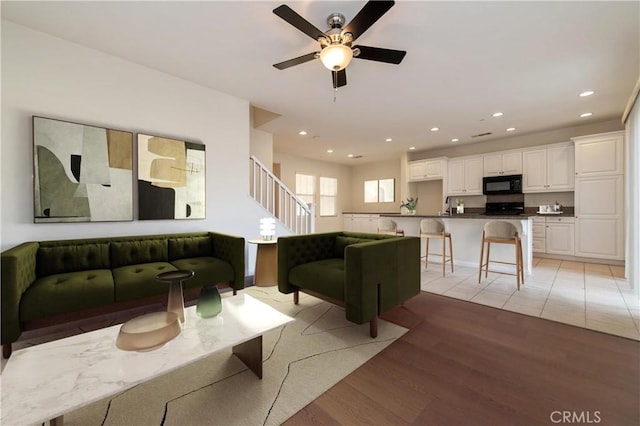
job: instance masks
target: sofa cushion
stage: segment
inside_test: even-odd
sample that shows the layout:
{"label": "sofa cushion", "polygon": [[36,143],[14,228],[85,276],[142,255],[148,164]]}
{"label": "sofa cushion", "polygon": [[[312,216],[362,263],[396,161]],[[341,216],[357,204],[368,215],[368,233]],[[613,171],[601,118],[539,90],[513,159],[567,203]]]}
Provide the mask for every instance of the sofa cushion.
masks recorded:
{"label": "sofa cushion", "polygon": [[110,245],[111,265],[112,269],[124,266],[156,262],[168,262],[168,246],[167,239],[147,239],[140,240],[113,242]]}
{"label": "sofa cushion", "polygon": [[115,301],[117,302],[135,299],[161,294],[168,294],[169,283],[156,281],[156,276],[160,273],[177,270],[177,268],[168,262],[154,262],[127,266],[113,269],[114,284],[115,290]]}
{"label": "sofa cushion", "polygon": [[25,321],[60,314],[78,311],[85,309],[106,305],[114,302],[114,283],[111,271],[107,269],[101,269],[50,275],[36,280],[23,295],[20,304],[20,320]]}
{"label": "sofa cushion", "polygon": [[308,289],[322,294],[335,299],[343,301],[345,297],[344,292],[345,276],[344,259],[340,258],[331,258],[298,265],[292,268],[289,273],[289,282],[294,285],[304,289]]}
{"label": "sofa cushion", "polygon": [[193,237],[170,238],[168,241],[168,249],[169,261],[180,259],[209,256],[213,255],[212,243],[209,236],[195,236]]}
{"label": "sofa cushion", "polygon": [[65,245],[45,247],[39,247],[37,254],[37,276],[40,277],[64,273],[100,269],[110,269],[109,244],[105,243],[81,244]]}
{"label": "sofa cushion", "polygon": [[235,277],[234,271],[232,267],[228,262],[212,257],[195,257],[191,258],[175,260],[171,262],[177,269],[190,270],[194,272],[194,277],[182,283],[184,288],[191,288],[220,283],[225,282],[231,282]]}
{"label": "sofa cushion", "polygon": [[334,249],[334,257],[338,258],[344,258],[344,253],[345,247],[349,245],[354,244],[373,241],[374,240],[368,239],[342,236],[338,236],[335,238]]}

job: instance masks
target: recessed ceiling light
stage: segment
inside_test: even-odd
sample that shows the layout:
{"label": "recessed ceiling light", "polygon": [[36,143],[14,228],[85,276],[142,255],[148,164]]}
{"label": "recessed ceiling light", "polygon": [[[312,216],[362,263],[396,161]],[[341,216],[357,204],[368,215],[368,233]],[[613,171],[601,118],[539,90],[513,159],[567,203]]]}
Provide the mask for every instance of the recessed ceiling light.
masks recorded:
{"label": "recessed ceiling light", "polygon": [[304,136],[308,135],[307,134],[307,132],[303,130],[299,132],[299,135]]}
{"label": "recessed ceiling light", "polygon": [[439,129],[438,127],[434,127],[429,130],[433,132],[440,130]]}
{"label": "recessed ceiling light", "polygon": [[508,128],[506,130],[507,132],[511,132],[515,130],[515,128],[513,127]]}
{"label": "recessed ceiling light", "polygon": [[588,90],[579,94],[580,97],[585,97],[593,95],[595,92],[592,90]]}
{"label": "recessed ceiling light", "polygon": [[394,140],[391,138],[386,138],[385,142],[386,141],[387,142],[391,142]]}
{"label": "recessed ceiling light", "polygon": [[352,158],[355,156],[352,154],[348,154],[347,157]]}
{"label": "recessed ceiling light", "polygon": [[499,117],[503,115],[503,113],[501,112],[496,112],[491,115],[494,117]]}
{"label": "recessed ceiling light", "polygon": [[327,152],[328,153],[332,153],[335,152],[331,149],[328,149]]}
{"label": "recessed ceiling light", "polygon": [[588,117],[593,115],[593,113],[589,112],[584,113],[580,114],[580,117],[583,118]]}
{"label": "recessed ceiling light", "polygon": [[409,146],[409,150],[414,150],[417,148],[415,146],[411,146],[410,148]]}
{"label": "recessed ceiling light", "polygon": [[451,142],[457,142],[460,140],[458,138],[455,138],[451,139]]}

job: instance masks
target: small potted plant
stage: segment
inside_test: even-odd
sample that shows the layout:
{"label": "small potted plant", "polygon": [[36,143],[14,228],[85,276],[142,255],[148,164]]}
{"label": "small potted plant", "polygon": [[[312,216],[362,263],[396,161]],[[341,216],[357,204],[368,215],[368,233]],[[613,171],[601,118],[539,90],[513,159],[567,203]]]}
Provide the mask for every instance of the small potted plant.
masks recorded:
{"label": "small potted plant", "polygon": [[456,213],[459,214],[463,214],[464,212],[464,201],[461,199],[456,199],[456,208],[457,206]]}
{"label": "small potted plant", "polygon": [[401,207],[403,207],[407,210],[407,214],[410,215],[415,215],[418,200],[417,196],[415,199],[412,197],[408,197],[406,202],[402,201]]}

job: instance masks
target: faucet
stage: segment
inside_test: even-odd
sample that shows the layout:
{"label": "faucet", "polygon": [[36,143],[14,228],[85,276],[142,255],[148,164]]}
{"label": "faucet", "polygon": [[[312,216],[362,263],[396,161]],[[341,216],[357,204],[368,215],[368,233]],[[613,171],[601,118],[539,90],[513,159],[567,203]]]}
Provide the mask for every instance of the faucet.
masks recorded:
{"label": "faucet", "polygon": [[447,196],[445,202],[446,203],[446,207],[447,215],[450,216],[452,215],[451,207],[450,198],[451,197]]}

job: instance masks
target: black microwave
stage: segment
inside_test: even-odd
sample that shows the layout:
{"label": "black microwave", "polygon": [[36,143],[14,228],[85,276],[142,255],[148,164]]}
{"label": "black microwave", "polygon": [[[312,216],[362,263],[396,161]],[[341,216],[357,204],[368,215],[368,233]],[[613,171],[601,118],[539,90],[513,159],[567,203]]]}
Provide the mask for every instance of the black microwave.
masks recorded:
{"label": "black microwave", "polygon": [[522,174],[517,175],[498,176],[490,177],[483,177],[483,194],[487,195],[510,194],[522,194]]}

